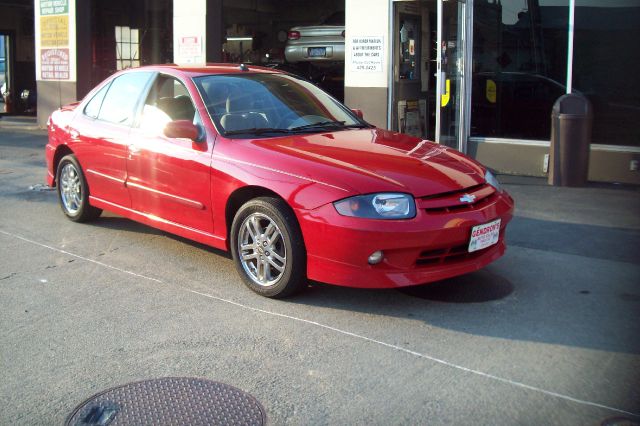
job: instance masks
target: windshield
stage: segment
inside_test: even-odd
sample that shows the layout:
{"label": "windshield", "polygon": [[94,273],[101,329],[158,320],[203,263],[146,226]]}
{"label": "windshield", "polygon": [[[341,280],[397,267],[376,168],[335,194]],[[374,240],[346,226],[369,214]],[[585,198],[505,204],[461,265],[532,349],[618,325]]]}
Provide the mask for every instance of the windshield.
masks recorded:
{"label": "windshield", "polygon": [[212,119],[222,135],[242,137],[248,135],[270,137],[285,133],[303,133],[341,130],[343,129],[369,127],[365,122],[357,118],[351,111],[317,87],[308,82],[286,74],[247,73],[243,74],[202,76],[194,79]]}

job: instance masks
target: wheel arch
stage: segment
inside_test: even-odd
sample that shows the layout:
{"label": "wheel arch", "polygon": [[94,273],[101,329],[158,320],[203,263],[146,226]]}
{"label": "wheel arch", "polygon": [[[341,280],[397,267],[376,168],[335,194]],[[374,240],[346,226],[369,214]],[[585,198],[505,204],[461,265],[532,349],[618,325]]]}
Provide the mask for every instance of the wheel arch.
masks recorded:
{"label": "wheel arch", "polygon": [[74,154],[73,150],[66,145],[61,143],[56,149],[53,160],[53,165],[52,169],[53,177],[53,186],[57,186],[57,181],[56,181],[58,166],[62,158],[70,154]]}
{"label": "wheel arch", "polygon": [[231,193],[227,200],[225,208],[225,216],[227,249],[230,250],[231,230],[233,220],[240,207],[250,200],[261,197],[270,197],[280,199],[293,211],[291,207],[283,197],[271,190],[261,186],[253,185],[249,185],[237,189]]}

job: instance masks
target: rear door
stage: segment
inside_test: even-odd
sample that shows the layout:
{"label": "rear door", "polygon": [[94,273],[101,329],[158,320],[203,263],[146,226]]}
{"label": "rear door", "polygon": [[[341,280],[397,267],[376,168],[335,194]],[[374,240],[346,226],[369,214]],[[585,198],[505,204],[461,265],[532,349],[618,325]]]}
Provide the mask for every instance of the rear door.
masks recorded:
{"label": "rear door", "polygon": [[139,123],[132,129],[127,158],[127,183],[134,210],[157,217],[178,226],[209,233],[213,232],[210,189],[210,167],[213,144],[205,137],[203,142],[195,142],[189,139],[169,138],[163,134],[164,127],[168,122],[176,120],[189,120],[201,126],[200,118],[194,106],[192,98],[185,85],[175,77],[159,73],[153,83],[143,106]]}
{"label": "rear door", "polygon": [[92,197],[120,206],[129,208],[131,204],[129,194],[125,185],[126,177],[126,161],[128,153],[129,136],[140,101],[140,97],[146,90],[153,72],[131,72],[118,77],[102,87],[76,116],[69,130],[73,145],[73,149],[85,173]]}

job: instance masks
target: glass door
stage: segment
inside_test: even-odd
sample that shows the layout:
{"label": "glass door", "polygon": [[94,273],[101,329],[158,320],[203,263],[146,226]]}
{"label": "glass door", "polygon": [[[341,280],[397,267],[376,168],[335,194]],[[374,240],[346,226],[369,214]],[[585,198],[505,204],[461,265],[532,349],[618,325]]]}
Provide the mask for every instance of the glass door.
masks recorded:
{"label": "glass door", "polygon": [[[8,36],[4,34],[0,33],[0,102],[4,102],[4,93],[9,91],[10,87],[10,83],[9,66],[10,62],[9,51],[9,44],[10,40]],[[0,108],[0,113],[7,111],[8,107],[3,104]]]}
{"label": "glass door", "polygon": [[467,10],[470,0],[437,0],[437,52],[436,56],[437,66],[436,101],[435,109],[436,113],[436,121],[435,138],[437,142],[462,151],[466,149],[467,130],[466,117],[468,108],[466,100],[471,98],[466,82],[467,74],[466,70],[467,36],[471,17],[467,18]]}

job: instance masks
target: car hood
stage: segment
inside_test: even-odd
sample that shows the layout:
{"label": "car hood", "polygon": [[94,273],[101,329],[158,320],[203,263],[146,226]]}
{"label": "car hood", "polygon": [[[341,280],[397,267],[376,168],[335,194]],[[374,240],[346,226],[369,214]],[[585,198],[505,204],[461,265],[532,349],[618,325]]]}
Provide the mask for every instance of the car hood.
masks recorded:
{"label": "car hood", "polygon": [[352,193],[368,193],[388,191],[410,193],[417,197],[421,197],[465,189],[485,182],[483,167],[456,150],[421,139],[379,129],[357,129],[308,135],[252,140],[250,146],[263,152],[250,154],[254,163],[259,159],[269,167],[279,164],[279,168],[314,181],[342,188]]}

